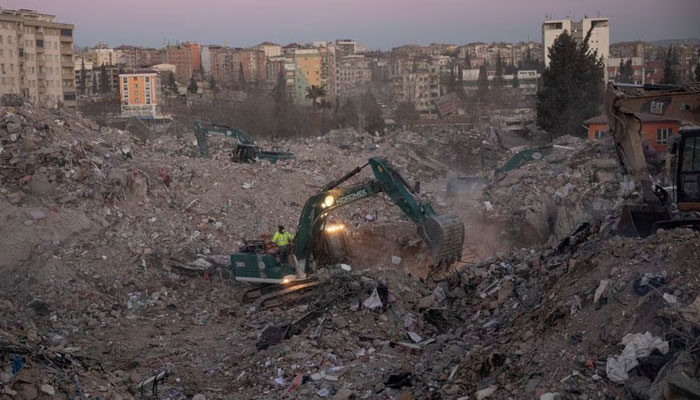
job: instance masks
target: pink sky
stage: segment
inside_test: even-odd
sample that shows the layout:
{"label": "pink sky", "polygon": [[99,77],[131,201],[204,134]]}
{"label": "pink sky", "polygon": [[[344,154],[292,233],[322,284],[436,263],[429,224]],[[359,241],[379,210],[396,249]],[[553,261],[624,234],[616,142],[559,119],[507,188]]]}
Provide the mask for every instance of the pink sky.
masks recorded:
{"label": "pink sky", "polygon": [[556,18],[592,16],[598,15],[611,17],[611,41],[652,40],[671,38],[700,38],[700,25],[696,22],[700,13],[700,0],[419,0],[117,0],[0,0],[0,8],[28,8],[57,15],[57,21],[76,24],[76,41],[79,46],[105,42],[111,45],[130,44],[160,46],[167,42],[191,40],[203,43],[249,46],[267,40],[283,43],[354,38],[374,48],[386,49],[406,43],[446,42],[460,44],[476,41],[496,41],[541,40],[540,27],[546,13]]}

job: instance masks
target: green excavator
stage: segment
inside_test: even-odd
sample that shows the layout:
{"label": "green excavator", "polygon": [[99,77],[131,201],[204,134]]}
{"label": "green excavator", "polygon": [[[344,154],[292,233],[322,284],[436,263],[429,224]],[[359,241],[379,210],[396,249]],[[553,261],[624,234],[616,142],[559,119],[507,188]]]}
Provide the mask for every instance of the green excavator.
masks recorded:
{"label": "green excavator", "polygon": [[215,124],[210,122],[200,121],[195,121],[195,128],[194,130],[200,152],[200,156],[205,157],[209,157],[209,153],[207,137],[212,136],[222,136],[229,137],[235,140],[236,144],[235,148],[231,150],[230,155],[233,162],[246,162],[251,163],[257,160],[266,160],[272,163],[285,159],[292,159],[296,157],[293,153],[276,150],[264,150],[259,146],[255,142],[248,134],[239,129],[224,125]]}
{"label": "green excavator", "polygon": [[[439,216],[428,201],[422,199],[419,193],[413,189],[387,160],[381,157],[374,157],[369,159],[368,163],[351,171],[338,179],[329,183],[308,199],[303,208],[292,248],[288,257],[282,257],[271,250],[264,240],[247,240],[238,252],[230,255],[231,266],[235,280],[271,284],[285,284],[305,281],[320,266],[341,262],[347,254],[347,246],[345,238],[345,228],[342,224],[329,222],[328,217],[335,210],[358,200],[383,193],[417,225],[419,235],[426,244],[435,264],[448,265],[461,259],[464,239],[464,225],[460,219],[451,215]],[[362,171],[366,166],[370,166],[375,178],[341,187],[341,185]]]}

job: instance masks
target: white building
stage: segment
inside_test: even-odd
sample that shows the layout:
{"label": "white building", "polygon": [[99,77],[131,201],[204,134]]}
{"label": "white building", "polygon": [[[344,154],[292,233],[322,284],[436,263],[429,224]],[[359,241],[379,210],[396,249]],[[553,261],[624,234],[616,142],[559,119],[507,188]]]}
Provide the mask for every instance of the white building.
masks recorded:
{"label": "white building", "polygon": [[282,47],[281,45],[269,42],[264,42],[254,47],[258,50],[262,50],[264,53],[266,58],[277,57],[283,55]]}
{"label": "white building", "polygon": [[561,20],[553,20],[545,21],[542,25],[542,29],[544,52],[544,61],[545,67],[549,67],[549,48],[553,45],[554,41],[563,31],[567,31],[578,43],[582,42],[585,38],[589,30],[592,28],[591,36],[589,42],[589,47],[596,52],[597,57],[602,57],[605,61],[609,56],[610,35],[609,24],[609,18],[585,18],[580,21],[576,22],[569,19]]}
{"label": "white building", "polygon": [[[535,70],[517,70],[518,84],[518,88],[523,95],[535,95],[537,92],[539,78],[542,76]],[[466,69],[462,71],[463,86],[465,91],[476,91],[478,88],[479,69]],[[512,74],[504,74],[503,77],[505,87],[512,88],[515,76]],[[487,73],[487,78],[490,82],[495,78],[495,74],[493,70],[489,70]]]}

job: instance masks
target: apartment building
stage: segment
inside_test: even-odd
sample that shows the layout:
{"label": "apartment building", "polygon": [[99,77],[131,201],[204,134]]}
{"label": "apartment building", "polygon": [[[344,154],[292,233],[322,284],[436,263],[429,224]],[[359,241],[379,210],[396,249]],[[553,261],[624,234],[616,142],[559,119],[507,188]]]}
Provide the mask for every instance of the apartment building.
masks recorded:
{"label": "apartment building", "polygon": [[357,48],[357,44],[355,40],[349,39],[339,39],[335,41],[336,58],[339,59],[356,53]]}
{"label": "apartment building", "polygon": [[297,48],[287,53],[286,58],[285,69],[287,73],[287,82],[290,93],[295,103],[305,105],[311,105],[311,100],[306,98],[306,88],[313,86],[321,86],[322,82],[321,75],[321,69],[322,57],[319,49],[307,49]]}
{"label": "apartment building", "polygon": [[165,49],[165,62],[176,66],[175,78],[182,83],[186,82],[193,76],[194,70],[193,55],[191,46],[177,45],[168,45]]}
{"label": "apartment building", "polygon": [[393,76],[392,80],[393,98],[396,103],[409,102],[414,104],[419,112],[424,113],[431,113],[434,109],[434,101],[441,95],[440,90],[440,82],[438,73],[422,72],[411,72]]}
{"label": "apartment building", "polygon": [[138,70],[133,73],[119,75],[120,82],[119,86],[120,90],[121,107],[122,115],[126,116],[149,117],[155,118],[158,114],[158,107],[160,95],[159,90],[160,86],[159,81],[159,72],[155,70]]}
{"label": "apartment building", "polygon": [[609,18],[584,18],[580,21],[573,21],[569,19],[545,21],[542,25],[542,41],[544,49],[544,61],[545,67],[549,67],[549,49],[560,34],[565,31],[572,35],[573,39],[579,43],[583,41],[590,30],[591,34],[589,46],[596,54],[598,58],[602,57],[605,61],[609,56],[610,38]]}
{"label": "apartment building", "polygon": [[266,58],[278,57],[283,55],[282,46],[271,42],[264,42],[254,47],[256,48],[254,49],[261,50],[264,52]]}
{"label": "apartment building", "polygon": [[202,69],[201,60],[201,49],[200,44],[193,42],[186,42],[181,45],[184,48],[188,49],[190,54],[192,67],[193,72],[200,73]]}
{"label": "apartment building", "polygon": [[350,97],[359,95],[365,92],[372,79],[372,71],[370,65],[370,60],[363,55],[356,54],[344,57],[337,62],[337,90],[336,95],[344,97]]}
{"label": "apartment building", "polygon": [[118,63],[126,68],[143,68],[162,63],[165,61],[164,52],[158,49],[152,48],[145,48],[133,46],[128,46],[120,46],[114,49],[115,51],[119,52],[119,59]]}
{"label": "apartment building", "polygon": [[[81,95],[95,95],[101,92],[102,75],[103,71],[106,75],[107,88],[107,92],[114,93],[118,92],[119,88],[119,83],[120,67],[113,65],[98,64],[88,60],[79,58],[75,60],[74,68],[76,92]],[[83,85],[83,73],[85,77],[84,88]]]}
{"label": "apartment building", "polygon": [[[237,50],[234,55],[233,59],[234,65],[234,79],[239,82],[252,82],[265,80],[265,62],[266,60],[264,51],[253,49],[247,49],[245,50]],[[243,77],[240,76],[241,72],[243,73]]]}
{"label": "apartment building", "polygon": [[73,25],[55,22],[55,16],[30,10],[13,10],[1,9],[0,14],[0,94],[11,93],[20,95],[25,98],[51,107],[62,106],[72,108],[76,107],[76,97],[73,66]]}

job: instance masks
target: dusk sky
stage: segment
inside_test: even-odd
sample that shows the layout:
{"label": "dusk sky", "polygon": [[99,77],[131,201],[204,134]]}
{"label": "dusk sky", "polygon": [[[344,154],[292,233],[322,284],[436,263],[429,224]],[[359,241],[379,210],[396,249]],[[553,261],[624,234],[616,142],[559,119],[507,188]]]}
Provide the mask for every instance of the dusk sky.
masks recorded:
{"label": "dusk sky", "polygon": [[167,42],[186,41],[244,47],[268,40],[283,44],[342,38],[353,38],[373,49],[386,49],[406,43],[419,44],[438,42],[461,44],[477,41],[500,41],[541,40],[541,24],[545,17],[581,19],[584,15],[611,17],[611,42],[676,38],[700,38],[700,0],[343,0],[19,0],[0,0],[0,8],[26,8],[57,15],[57,21],[75,24],[76,44],[82,46],[103,42],[113,46],[127,44],[159,47]]}

